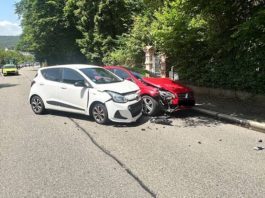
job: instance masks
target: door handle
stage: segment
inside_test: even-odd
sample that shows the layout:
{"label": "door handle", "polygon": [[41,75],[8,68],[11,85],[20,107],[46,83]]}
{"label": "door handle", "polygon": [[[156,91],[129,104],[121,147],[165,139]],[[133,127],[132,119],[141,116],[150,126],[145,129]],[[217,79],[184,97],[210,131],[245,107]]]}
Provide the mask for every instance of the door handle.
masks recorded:
{"label": "door handle", "polygon": [[65,87],[61,87],[61,89],[68,89]]}
{"label": "door handle", "polygon": [[40,83],[41,86],[45,85],[43,84],[45,83]]}

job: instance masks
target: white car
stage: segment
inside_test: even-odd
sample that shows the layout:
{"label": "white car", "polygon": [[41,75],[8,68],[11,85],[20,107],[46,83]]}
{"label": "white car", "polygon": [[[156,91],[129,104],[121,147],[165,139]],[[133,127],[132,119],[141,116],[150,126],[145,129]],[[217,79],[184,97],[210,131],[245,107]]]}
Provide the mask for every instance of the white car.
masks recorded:
{"label": "white car", "polygon": [[105,124],[110,120],[114,122],[119,122],[128,123],[137,121],[142,116],[142,100],[141,100],[139,87],[132,82],[124,80],[107,70],[101,67],[88,65],[81,65],[64,65],[48,67],[39,69],[37,74],[33,81],[32,81],[29,99],[32,109],[36,114],[42,114],[46,109],[50,109],[84,114],[87,115],[92,115],[96,122],[100,124]]}

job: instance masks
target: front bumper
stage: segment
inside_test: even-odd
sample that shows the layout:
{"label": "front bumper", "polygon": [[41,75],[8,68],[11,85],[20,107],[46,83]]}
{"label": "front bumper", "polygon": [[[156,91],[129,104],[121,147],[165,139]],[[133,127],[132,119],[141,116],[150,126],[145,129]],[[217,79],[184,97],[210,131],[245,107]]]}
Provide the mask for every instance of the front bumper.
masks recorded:
{"label": "front bumper", "polygon": [[8,74],[14,75],[18,75],[18,71],[3,71],[4,76],[5,75],[10,75]]}
{"label": "front bumper", "polygon": [[110,120],[114,122],[127,123],[135,122],[141,117],[142,113],[142,101],[140,100],[136,100],[125,103],[117,103],[112,100],[109,101],[105,103],[105,104],[108,111],[108,116]]}
{"label": "front bumper", "polygon": [[171,100],[162,100],[161,104],[162,109],[168,112],[172,112],[180,110],[189,109],[195,106],[195,99],[193,97],[187,98],[179,98],[177,97]]}

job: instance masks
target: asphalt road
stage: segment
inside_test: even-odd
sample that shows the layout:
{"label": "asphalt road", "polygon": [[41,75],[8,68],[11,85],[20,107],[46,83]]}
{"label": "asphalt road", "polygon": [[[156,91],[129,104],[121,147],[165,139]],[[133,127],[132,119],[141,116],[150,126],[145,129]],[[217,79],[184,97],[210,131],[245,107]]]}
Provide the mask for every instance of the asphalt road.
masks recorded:
{"label": "asphalt road", "polygon": [[38,116],[33,113],[28,102],[28,97],[30,86],[30,81],[36,72],[29,69],[22,69],[19,76],[0,77],[0,197],[131,197],[264,197],[265,191],[265,150],[259,151],[253,150],[254,146],[265,146],[265,134],[257,132],[206,117],[192,111],[178,112],[172,116],[173,126],[166,126],[150,123],[147,117],[143,117],[139,123],[127,125],[111,124],[107,126],[98,125],[89,117],[73,114],[52,111],[44,115]]}

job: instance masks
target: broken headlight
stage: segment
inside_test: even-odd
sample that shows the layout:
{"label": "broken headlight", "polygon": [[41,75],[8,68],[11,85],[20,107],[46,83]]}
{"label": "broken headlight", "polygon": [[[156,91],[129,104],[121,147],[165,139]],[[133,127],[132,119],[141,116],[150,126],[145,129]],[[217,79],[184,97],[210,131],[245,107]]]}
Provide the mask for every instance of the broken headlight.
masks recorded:
{"label": "broken headlight", "polygon": [[168,91],[160,90],[159,89],[159,93],[162,98],[167,99],[171,99],[175,98],[175,95],[172,93]]}
{"label": "broken headlight", "polygon": [[118,93],[110,91],[106,91],[112,98],[114,102],[121,103],[126,103],[128,100],[122,95]]}

